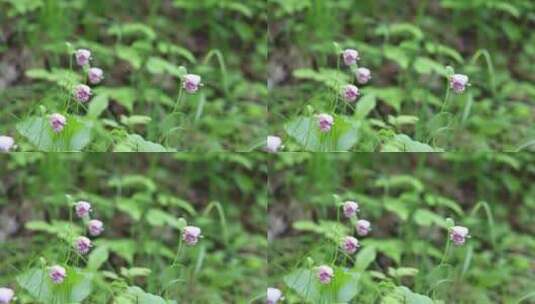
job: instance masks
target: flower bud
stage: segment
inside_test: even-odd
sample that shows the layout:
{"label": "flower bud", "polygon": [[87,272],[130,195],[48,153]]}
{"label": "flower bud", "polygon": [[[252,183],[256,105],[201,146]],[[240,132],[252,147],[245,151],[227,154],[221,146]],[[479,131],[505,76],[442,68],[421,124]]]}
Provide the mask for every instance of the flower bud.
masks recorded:
{"label": "flower bud", "polygon": [[371,230],[370,226],[370,222],[366,220],[362,219],[360,220],[358,220],[356,226],[357,230],[357,234],[360,236],[366,236]]}
{"label": "flower bud", "polygon": [[0,136],[0,152],[9,152],[15,146],[13,137],[7,136]]}
{"label": "flower bud", "polygon": [[57,133],[62,131],[66,124],[66,118],[62,115],[58,113],[54,113],[49,116],[49,122],[53,130],[53,131]]}
{"label": "flower bud", "polygon": [[450,238],[456,246],[459,246],[464,244],[466,239],[470,237],[468,228],[461,226],[455,226],[451,228],[450,233]]}
{"label": "flower bud", "polygon": [[85,201],[80,201],[76,203],[75,208],[76,213],[79,218],[82,218],[90,214],[89,213],[91,210],[92,212],[91,205],[91,204]]}
{"label": "flower bud", "polygon": [[349,66],[352,65],[356,64],[358,60],[360,60],[359,54],[357,50],[351,49],[347,49],[343,51],[343,59],[345,64]]}
{"label": "flower bud", "polygon": [[274,153],[278,152],[282,144],[282,141],[280,137],[276,136],[267,136],[266,150],[269,152]]}
{"label": "flower bud", "polygon": [[100,235],[103,231],[104,230],[103,223],[99,220],[93,219],[88,222],[88,229],[91,236],[96,236]]}
{"label": "flower bud", "polygon": [[357,250],[359,248],[359,244],[357,239],[351,236],[344,237],[341,247],[347,254],[354,254]]}
{"label": "flower bud", "polygon": [[358,98],[359,94],[359,90],[356,86],[349,84],[345,86],[343,90],[343,95],[344,99],[348,102],[353,102]]}
{"label": "flower bud", "polygon": [[317,276],[321,284],[326,284],[330,283],[330,282],[334,276],[334,272],[332,268],[326,265],[322,265],[317,268]]}
{"label": "flower bud", "polygon": [[92,94],[91,89],[89,86],[82,84],[78,84],[80,85],[77,85],[74,92],[75,98],[78,101],[83,103],[88,102],[91,97]]}
{"label": "flower bud", "polygon": [[81,49],[77,50],[75,55],[77,63],[80,66],[84,66],[84,65],[88,64],[91,58],[91,53],[89,50],[85,49]]}
{"label": "flower bud", "polygon": [[469,79],[468,76],[461,74],[455,74],[450,77],[450,86],[453,91],[458,94],[460,94],[464,92],[468,83]]}
{"label": "flower bud", "polygon": [[89,82],[92,84],[97,84],[101,82],[103,78],[103,70],[99,68],[91,68],[88,70],[88,74]]}
{"label": "flower bud", "polygon": [[77,250],[79,254],[83,255],[87,254],[90,250],[92,246],[91,240],[86,237],[82,236],[79,236],[75,242],[75,249]]}
{"label": "flower bud", "polygon": [[359,204],[353,201],[345,201],[343,207],[343,212],[345,216],[345,217],[350,218],[356,215],[359,211]]}
{"label": "flower bud", "polygon": [[280,300],[282,299],[282,293],[279,289],[270,287],[268,288],[267,289],[267,304],[275,304]]}
{"label": "flower bud", "polygon": [[49,268],[49,276],[51,279],[55,284],[59,284],[63,282],[66,276],[67,276],[65,268],[62,267],[58,265],[56,265]]}
{"label": "flower bud", "polygon": [[199,87],[199,86],[203,85],[201,83],[201,77],[198,75],[192,74],[188,74],[184,76],[183,81],[183,87],[188,93],[192,94],[198,91]]}
{"label": "flower bud", "polygon": [[14,292],[13,290],[9,288],[1,287],[0,290],[0,304],[9,304],[12,299],[14,296]]}
{"label": "flower bud", "polygon": [[321,132],[326,132],[330,131],[334,123],[334,117],[328,114],[322,113],[323,114],[319,114],[316,116],[318,120],[318,124]]}
{"label": "flower bud", "polygon": [[201,230],[199,227],[191,226],[186,226],[183,230],[183,239],[187,244],[191,246],[197,244],[198,240],[201,235]]}
{"label": "flower bud", "polygon": [[356,74],[357,80],[359,84],[364,84],[368,83],[371,78],[371,73],[369,69],[362,67],[364,68],[358,68]]}

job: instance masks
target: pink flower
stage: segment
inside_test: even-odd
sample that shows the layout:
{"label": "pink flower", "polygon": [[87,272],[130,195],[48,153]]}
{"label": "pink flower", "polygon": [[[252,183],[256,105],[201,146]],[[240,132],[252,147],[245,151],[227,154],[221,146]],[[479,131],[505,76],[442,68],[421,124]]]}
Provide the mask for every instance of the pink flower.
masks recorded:
{"label": "pink flower", "polygon": [[368,234],[371,230],[370,226],[370,222],[366,220],[362,219],[360,220],[358,220],[356,226],[357,230],[357,234],[360,236],[364,236]]}
{"label": "pink flower", "polygon": [[101,82],[103,78],[103,70],[99,68],[91,68],[88,70],[88,74],[89,82],[92,84],[97,84]]}
{"label": "pink flower", "polygon": [[468,83],[469,79],[468,76],[460,74],[455,74],[450,77],[450,86],[453,91],[458,94],[460,94],[464,92]]}
{"label": "pink flower", "polygon": [[451,228],[450,233],[450,238],[456,246],[459,246],[464,244],[466,239],[470,237],[468,228],[461,226],[455,226]]}
{"label": "pink flower", "polygon": [[343,91],[343,96],[345,100],[349,102],[353,102],[358,98],[359,94],[359,90],[356,86],[349,84],[347,85],[346,85]]}
{"label": "pink flower", "polygon": [[198,240],[201,235],[201,229],[197,227],[193,226],[186,226],[183,231],[183,239],[187,244],[191,246],[197,244]]}
{"label": "pink flower", "polygon": [[356,215],[359,211],[359,206],[356,202],[352,201],[345,201],[343,207],[343,211],[344,215],[348,218],[350,218]]}
{"label": "pink flower", "polygon": [[62,131],[66,124],[66,118],[62,115],[58,113],[54,113],[49,116],[49,122],[53,130],[53,131],[57,133]]}
{"label": "pink flower", "polygon": [[267,304],[275,304],[280,300],[282,299],[282,293],[279,289],[270,287],[268,288],[267,289]]}
{"label": "pink flower", "polygon": [[79,237],[78,237],[75,243],[75,247],[78,252],[82,255],[83,255],[87,254],[90,250],[92,246],[91,240],[86,237],[82,236],[81,236]]}
{"label": "pink flower", "polygon": [[347,49],[343,51],[343,59],[345,64],[349,66],[349,65],[353,65],[356,64],[359,59],[360,59],[358,51],[353,49]]}
{"label": "pink flower", "polygon": [[79,218],[82,218],[90,214],[89,213],[91,210],[92,212],[91,205],[91,204],[85,201],[80,201],[76,203],[75,208],[76,213]]}
{"label": "pink flower", "polygon": [[49,268],[49,276],[51,279],[55,284],[59,284],[63,282],[66,276],[66,269],[58,265],[56,265]]}
{"label": "pink flower", "polygon": [[334,272],[332,268],[326,265],[321,265],[323,266],[319,266],[317,270],[317,276],[320,282],[320,283],[325,284],[331,283],[330,282],[334,276]]}
{"label": "pink flower", "polygon": [[88,102],[92,94],[91,92],[91,88],[89,86],[81,84],[77,85],[74,92],[75,98],[78,101],[83,103]]}
{"label": "pink flower", "polygon": [[199,86],[203,85],[201,83],[201,77],[198,75],[192,74],[188,74],[184,76],[183,81],[183,87],[187,92],[192,94],[198,91],[199,87]]}
{"label": "pink flower", "polygon": [[334,123],[334,117],[328,114],[322,113],[323,114],[319,114],[316,116],[318,120],[318,124],[321,132],[326,132],[330,131]]}
{"label": "pink flower", "polygon": [[88,229],[91,236],[96,236],[100,235],[103,231],[104,230],[103,223],[99,220],[93,219],[88,222]]}
{"label": "pink flower", "polygon": [[85,49],[81,49],[77,50],[75,55],[77,63],[80,66],[84,66],[84,65],[88,64],[91,58],[91,53],[89,50]]}
{"label": "pink flower", "polygon": [[346,253],[351,254],[355,253],[359,247],[359,244],[357,239],[351,236],[346,236],[343,241],[342,246],[343,249]]}
{"label": "pink flower", "polygon": [[358,83],[361,84],[366,84],[371,78],[371,73],[369,69],[362,67],[364,68],[358,68],[356,74]]}
{"label": "pink flower", "polygon": [[282,141],[280,137],[276,136],[267,136],[266,150],[269,152],[274,153],[278,152],[282,144]]}
{"label": "pink flower", "polygon": [[12,289],[3,287],[1,288],[0,289],[0,304],[9,304],[12,299],[14,296],[14,292]]}
{"label": "pink flower", "polygon": [[0,136],[0,152],[9,152],[15,146],[13,137],[7,136]]}

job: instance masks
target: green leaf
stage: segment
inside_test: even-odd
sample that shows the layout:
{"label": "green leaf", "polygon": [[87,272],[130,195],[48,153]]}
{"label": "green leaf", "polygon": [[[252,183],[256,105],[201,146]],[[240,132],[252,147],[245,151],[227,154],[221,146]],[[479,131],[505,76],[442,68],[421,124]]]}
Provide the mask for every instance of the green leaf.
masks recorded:
{"label": "green leaf", "polygon": [[404,70],[408,68],[410,59],[406,53],[402,48],[393,46],[391,45],[385,45],[383,51],[386,58],[391,60],[397,63]]}
{"label": "green leaf", "polygon": [[436,73],[445,77],[448,77],[448,72],[445,67],[441,64],[429,58],[425,57],[417,57],[413,65],[415,71],[419,73],[420,74],[427,74]]}
{"label": "green leaf", "polygon": [[134,134],[129,134],[126,139],[116,145],[114,152],[169,152],[166,148],[159,144],[144,140],[140,135]]}
{"label": "green leaf", "polygon": [[444,228],[448,228],[448,226],[445,220],[439,215],[433,212],[426,209],[418,209],[414,214],[414,219],[415,223],[421,226],[427,226],[436,225],[440,226]]}
{"label": "green leaf", "polygon": [[108,95],[102,94],[96,94],[98,95],[94,97],[89,104],[87,113],[88,117],[94,118],[98,118],[108,107],[109,103],[109,99]]}
{"label": "green leaf", "polygon": [[143,36],[149,40],[153,40],[156,38],[156,34],[154,30],[150,27],[143,23],[134,22],[134,23],[117,24],[109,27],[108,32],[109,35],[114,35],[120,37],[130,37]]}
{"label": "green leaf", "polygon": [[286,129],[287,134],[293,138],[298,143],[302,146],[304,150],[315,151],[347,151],[358,142],[358,125],[346,118],[341,116],[336,116],[334,119],[334,124],[331,130],[326,133],[320,131],[316,118],[306,117],[301,116],[293,120],[287,124]]}
{"label": "green leaf", "polygon": [[87,268],[90,270],[96,271],[97,270],[108,260],[109,256],[109,251],[107,247],[103,246],[99,246],[91,252],[89,256],[87,264]]}
{"label": "green leaf", "polygon": [[120,271],[121,275],[127,278],[132,279],[136,277],[144,277],[148,276],[152,272],[151,269],[147,268],[133,267],[128,269],[123,267],[121,267]]}
{"label": "green leaf", "polygon": [[168,225],[175,228],[179,230],[185,226],[180,220],[180,218],[178,218],[173,215],[163,211],[159,209],[150,209],[147,214],[146,217],[148,223],[153,226],[161,226]]}
{"label": "green leaf", "polygon": [[430,146],[426,144],[416,141],[412,139],[408,136],[404,134],[398,134],[384,144],[381,150],[383,152],[438,152]]}
{"label": "green leaf", "polygon": [[365,247],[359,251],[356,257],[356,261],[354,267],[355,271],[362,272],[366,270],[370,264],[374,262],[376,257],[376,248],[372,246],[368,246],[370,247]]}
{"label": "green leaf", "polygon": [[119,304],[166,304],[177,303],[173,301],[168,301],[160,297],[146,292],[142,289],[136,286],[126,288],[125,293],[121,295],[116,299],[115,299],[114,303]]}
{"label": "green leaf", "polygon": [[357,119],[364,119],[376,106],[376,98],[375,94],[366,94],[358,100],[358,102],[356,105],[356,109],[354,114]]}
{"label": "green leaf", "polygon": [[133,263],[134,254],[136,253],[137,244],[132,240],[128,239],[120,239],[108,240],[100,239],[95,242],[96,246],[100,246],[107,247],[111,251],[125,259],[129,264]]}
{"label": "green leaf", "polygon": [[140,54],[139,54],[137,50],[131,47],[122,45],[117,45],[115,49],[116,51],[116,56],[121,59],[130,63],[134,69],[138,70],[141,66],[142,62],[142,58]]}

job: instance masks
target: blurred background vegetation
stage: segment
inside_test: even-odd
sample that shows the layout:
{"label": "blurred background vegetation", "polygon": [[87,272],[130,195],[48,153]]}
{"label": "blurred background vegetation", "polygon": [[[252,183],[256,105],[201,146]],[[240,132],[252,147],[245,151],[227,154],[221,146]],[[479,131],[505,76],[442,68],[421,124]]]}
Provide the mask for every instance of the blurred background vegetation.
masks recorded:
{"label": "blurred background vegetation", "polygon": [[[535,178],[535,156],[529,153],[513,154],[487,153],[462,154],[456,153],[437,154],[345,153],[284,153],[272,157],[270,161],[269,190],[269,285],[282,289],[289,303],[303,303],[302,299],[284,285],[284,277],[297,268],[307,265],[306,258],[311,257],[317,265],[329,262],[336,246],[328,237],[332,229],[346,229],[335,223],[337,216],[334,194],[341,200],[354,200],[360,203],[360,217],[370,221],[373,231],[365,238],[358,237],[362,246],[360,250],[375,248],[377,254],[367,272],[363,272],[359,283],[360,291],[351,303],[399,303],[385,301],[394,286],[402,284],[421,294],[429,295],[440,303],[516,303],[527,294],[533,296],[535,272],[535,228],[532,215],[535,211],[535,191],[532,185]],[[450,257],[451,268],[436,268],[442,256],[447,235],[444,222],[448,216],[457,224],[468,227],[472,236],[463,247],[454,248]],[[388,268],[412,267],[418,269],[418,273],[395,277]],[[533,298],[529,298],[521,303],[534,303]],[[355,260],[363,259],[358,254]]]}
{"label": "blurred background vegetation", "polygon": [[[375,0],[341,0],[337,1],[297,0],[268,0],[269,22],[269,77],[270,95],[268,109],[270,134],[284,135],[286,124],[300,115],[311,115],[306,106],[310,105],[313,112],[325,112],[333,95],[331,88],[334,79],[349,81],[349,73],[337,73],[336,41],[342,49],[353,48],[361,52],[359,66],[370,68],[373,80],[361,88],[361,99],[357,103],[357,111],[340,109],[340,114],[348,117],[346,121],[359,131],[350,137],[357,142],[352,151],[405,150],[425,150],[414,141],[430,145],[435,149],[462,151],[495,150],[502,151],[534,149],[535,129],[535,34],[532,29],[535,25],[535,3],[530,0],[409,0],[405,1]],[[448,113],[439,113],[446,91],[446,68],[449,64],[456,72],[469,75],[472,85],[465,94],[449,99]],[[285,135],[286,148],[290,150],[304,150],[291,136]]]}
{"label": "blurred background vegetation", "polygon": [[105,80],[95,91],[95,96],[90,103],[86,117],[94,123],[92,144],[84,150],[94,151],[125,150],[138,144],[129,134],[138,134],[148,141],[162,143],[162,134],[173,127],[167,116],[171,111],[178,94],[179,83],[177,66],[185,66],[189,72],[201,75],[205,85],[199,94],[187,95],[180,108],[183,115],[177,118],[183,127],[173,133],[168,140],[169,147],[180,150],[249,150],[263,140],[266,112],[265,64],[267,55],[266,34],[266,14],[264,1],[210,0],[191,1],[183,0],[90,0],[0,0],[0,133],[13,136],[24,150],[32,149],[15,132],[15,124],[32,114],[41,114],[41,105],[49,112],[56,110],[63,104],[66,92],[58,85],[67,78],[74,79],[78,76],[69,71],[68,41],[74,48],[86,48],[92,51],[94,65],[104,69]]}
{"label": "blurred background vegetation", "polygon": [[[266,164],[264,155],[255,153],[246,155],[225,153],[198,155],[185,153],[177,154],[51,154],[27,153],[0,156],[0,285],[15,288],[21,303],[35,303],[16,283],[15,277],[44,257],[51,263],[62,258],[66,244],[55,235],[69,218],[69,208],[66,195],[71,195],[76,200],[87,200],[93,204],[94,216],[104,222],[105,230],[103,236],[96,239],[96,249],[106,247],[110,257],[95,276],[92,294],[84,303],[128,303],[119,301],[126,284],[139,286],[148,292],[160,295],[166,286],[170,286],[167,298],[183,303],[248,303],[252,298],[265,296],[266,253]],[[180,217],[185,218],[189,224],[201,227],[204,237],[196,247],[187,247],[182,255],[182,266],[174,272],[168,269],[174,257],[181,235],[174,222]],[[151,274],[128,278],[122,268],[140,267],[150,269]],[[79,229],[80,222],[75,220],[73,229]],[[110,272],[121,278],[111,279]]]}

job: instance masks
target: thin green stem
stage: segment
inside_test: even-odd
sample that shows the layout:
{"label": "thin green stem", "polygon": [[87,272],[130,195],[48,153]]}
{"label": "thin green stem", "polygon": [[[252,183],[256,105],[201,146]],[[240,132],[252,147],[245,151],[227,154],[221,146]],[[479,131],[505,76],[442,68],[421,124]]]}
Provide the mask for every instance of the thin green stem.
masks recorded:
{"label": "thin green stem", "polygon": [[179,93],[177,99],[173,108],[172,114],[174,114],[178,109],[180,103],[183,97],[183,88],[181,84],[180,86]]}
{"label": "thin green stem", "polygon": [[449,255],[451,244],[451,242],[449,236],[447,238],[446,247],[445,245],[445,250],[440,263],[439,266],[445,264]]}

